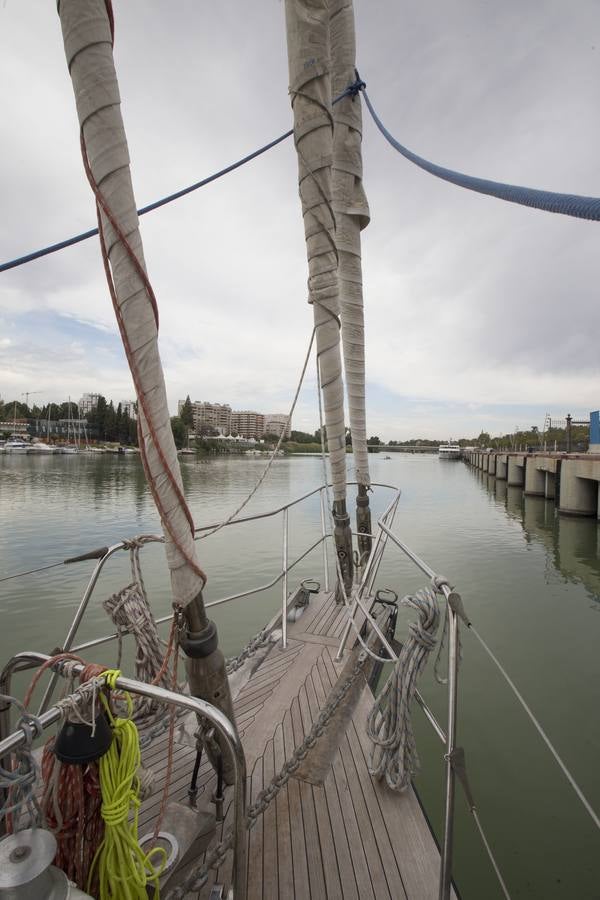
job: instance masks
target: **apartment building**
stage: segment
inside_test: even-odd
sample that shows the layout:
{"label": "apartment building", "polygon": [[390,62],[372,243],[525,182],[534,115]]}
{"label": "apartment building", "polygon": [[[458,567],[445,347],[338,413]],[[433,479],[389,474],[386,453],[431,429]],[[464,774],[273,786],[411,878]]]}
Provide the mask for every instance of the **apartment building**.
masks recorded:
{"label": "apartment building", "polygon": [[289,439],[291,435],[291,426],[288,422],[288,416],[285,414],[269,414],[264,416],[264,433],[267,434],[277,435],[278,438],[284,432],[284,439]]}
{"label": "apartment building", "polygon": [[231,433],[235,435],[239,435],[246,438],[260,438],[265,432],[265,415],[254,411],[244,410],[242,411],[232,411],[231,418]]}
{"label": "apartment building", "polygon": [[[213,403],[202,401],[194,401],[192,405],[193,425],[195,433],[200,432],[203,426],[214,429],[224,436],[230,435],[248,438],[260,439],[265,433],[280,435],[284,429],[286,438],[290,438],[291,424],[287,424],[287,416],[283,414],[270,414],[266,415],[253,410],[232,410],[229,404]],[[178,404],[178,411],[180,415],[184,401],[180,400]]]}
{"label": "apartment building", "polygon": [[98,393],[84,393],[78,402],[79,410],[81,416],[85,416],[91,412],[97,407],[99,399],[101,395]]}
{"label": "apartment building", "polygon": [[[192,410],[194,431],[199,432],[203,426],[212,428],[224,435],[231,433],[231,420],[232,412],[231,407],[227,404],[213,403],[196,401],[192,403]],[[179,407],[180,411],[183,404],[180,400]]]}

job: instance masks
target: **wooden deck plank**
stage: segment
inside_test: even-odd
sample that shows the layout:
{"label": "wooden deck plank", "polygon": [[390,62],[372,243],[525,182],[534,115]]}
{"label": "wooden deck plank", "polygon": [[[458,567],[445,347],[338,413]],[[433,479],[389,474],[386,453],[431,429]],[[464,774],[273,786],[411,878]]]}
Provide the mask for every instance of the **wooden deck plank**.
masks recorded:
{"label": "wooden deck plank", "polygon": [[[287,794],[287,786],[279,792],[276,798],[277,846],[279,893],[279,898],[293,897],[294,886],[292,848],[291,841],[291,827]],[[283,726],[280,722],[276,728],[273,741],[275,770],[280,771],[286,759],[285,745],[283,731]]]}
{"label": "wooden deck plank", "polygon": [[[259,816],[249,835],[248,858],[248,900],[260,900],[263,896],[263,816]],[[263,786],[263,760],[259,757],[254,766],[251,778],[251,789],[249,795],[249,804],[253,803]]]}
{"label": "wooden deck plank", "polygon": [[[324,787],[320,785],[314,785],[312,793],[321,852],[322,865],[325,881],[325,894],[328,899],[343,897],[338,867],[338,863],[330,816],[330,812]],[[320,706],[314,684],[312,671],[305,682],[306,695],[311,724],[317,719],[320,710]],[[304,715],[304,707],[300,706]]]}
{"label": "wooden deck plank", "polygon": [[[332,600],[332,592],[320,591],[317,595],[312,595],[307,609],[303,614],[300,620],[302,624],[302,630],[312,632],[314,623],[316,618],[323,614],[323,610]],[[288,636],[291,630],[288,629]]]}
{"label": "wooden deck plank", "polygon": [[[279,896],[278,857],[277,838],[278,834],[277,815],[277,803],[272,802],[264,813],[263,842],[263,894],[265,898]],[[272,739],[266,746],[263,758],[263,780],[265,785],[269,785],[275,774],[274,743]]]}
{"label": "wooden deck plank", "polygon": [[[359,823],[355,812],[349,785],[340,752],[334,756],[332,767],[341,810],[351,851],[351,857],[360,898],[375,898],[374,892]],[[322,656],[319,661],[319,667],[324,685],[328,679],[327,691],[331,690],[332,682],[328,677],[329,674]],[[325,649],[323,656],[328,656]]]}
{"label": "wooden deck plank", "polygon": [[[391,841],[381,811],[373,780],[367,771],[360,780],[359,784],[364,796],[364,800],[371,820],[378,852],[381,859],[389,890],[392,898],[399,898],[405,896],[405,890]],[[353,757],[357,771],[363,771],[367,766],[367,761],[362,752],[355,724],[352,722],[347,732],[349,750]]]}
{"label": "wooden deck plank", "polygon": [[320,633],[322,629],[323,620],[327,618],[335,607],[335,601],[332,593],[328,598],[323,599],[321,607],[317,610],[314,618],[311,624],[304,627],[304,630],[314,633]]}
{"label": "wooden deck plank", "polygon": [[[398,797],[368,774],[369,741],[363,725],[373,697],[365,687],[337,748],[332,748],[332,762],[321,772],[322,783],[312,784],[300,776],[290,778],[248,836],[248,900],[360,900],[430,900],[438,894],[439,854],[412,789]],[[235,700],[236,716],[251,773],[246,787],[252,800],[272,778],[307,734],[345,665],[333,661],[347,617],[346,609],[335,605],[332,594],[318,593],[298,623],[289,623],[287,649],[275,644],[250,674]],[[156,790],[140,809],[140,825],[148,832],[160,807],[167,739],[166,731],[144,753],[144,764],[156,770]],[[176,744],[170,798],[185,800],[195,757],[194,747]],[[205,759],[199,773],[199,805],[208,804],[215,780],[211,765]],[[208,884],[195,896],[207,900],[211,883],[230,883],[231,853],[218,872],[211,872]],[[232,824],[231,792],[229,792],[225,828]]]}
{"label": "wooden deck plank", "polygon": [[[323,854],[320,844],[312,785],[301,780],[300,787],[304,826],[304,834],[309,875],[310,880],[311,900],[326,900],[327,895],[326,891],[323,864]],[[312,720],[305,682],[300,688],[298,696],[298,708],[302,722],[302,733],[303,737],[309,732],[312,726]],[[307,676],[307,682],[311,677],[310,672]],[[296,745],[298,746],[298,738],[296,734]]]}
{"label": "wooden deck plank", "polygon": [[[328,810],[343,899],[359,897],[352,861],[351,852],[334,777],[332,769],[324,782],[322,790],[316,785],[315,798],[322,796]],[[317,664],[310,675],[320,707],[324,706],[329,688],[329,683],[323,684],[320,668]]]}
{"label": "wooden deck plank", "polygon": [[[294,899],[299,900],[309,900],[310,896],[309,883],[304,836],[304,828],[299,783],[292,777],[287,783],[287,792],[291,829],[291,839],[294,879]],[[295,748],[295,744],[291,711],[288,710],[284,716],[283,725],[286,759],[290,757]]]}

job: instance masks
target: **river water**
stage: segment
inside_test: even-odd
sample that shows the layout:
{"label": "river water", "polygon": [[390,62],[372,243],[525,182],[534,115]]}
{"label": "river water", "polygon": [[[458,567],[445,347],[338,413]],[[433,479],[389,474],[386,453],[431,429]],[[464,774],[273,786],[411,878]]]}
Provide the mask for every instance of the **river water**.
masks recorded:
{"label": "river water", "polygon": [[[393,529],[436,570],[447,575],[461,593],[470,618],[509,672],[596,810],[600,810],[600,527],[595,521],[557,516],[552,505],[456,462],[440,462],[437,457],[395,454],[388,460],[372,455],[372,480],[399,486],[403,492]],[[472,635],[464,634],[460,677],[459,740],[466,750],[469,776],[479,814],[513,898],[596,900],[600,897],[600,841],[596,829],[512,695]],[[158,521],[137,457],[80,455],[43,457],[0,455],[0,576],[43,565],[138,534],[158,532]],[[22,649],[49,651],[61,643],[93,564],[86,562],[0,583],[0,658]],[[200,544],[201,563],[209,575],[206,601],[270,582],[281,566],[281,517],[223,530]],[[182,461],[185,489],[197,526],[218,522],[238,506],[260,474],[265,461],[249,457],[189,458]],[[465,900],[501,897],[459,788],[455,865],[456,882]],[[316,487],[323,482],[321,460],[311,457],[280,458],[244,514],[270,510]],[[279,586],[213,609],[225,654],[233,654],[274,613],[282,599]],[[423,768],[415,783],[435,830],[440,834],[443,773],[441,746],[417,709],[413,718]],[[120,553],[108,563],[77,639],[84,641],[111,631],[100,601],[129,581],[126,554]],[[170,612],[170,599],[162,546],[154,544],[143,551],[144,576],[156,616]],[[317,540],[321,530],[317,496],[290,511],[290,560]],[[423,584],[423,580],[391,544],[381,569],[380,584],[394,588],[401,595]],[[428,666],[421,690],[440,719],[445,722],[445,692],[432,679]],[[297,578],[314,576],[323,581],[322,552],[317,549],[297,566]],[[109,645],[89,653],[88,659],[114,664],[115,650]],[[392,495],[377,488],[372,501],[380,513]],[[408,618],[400,616],[402,634]]]}

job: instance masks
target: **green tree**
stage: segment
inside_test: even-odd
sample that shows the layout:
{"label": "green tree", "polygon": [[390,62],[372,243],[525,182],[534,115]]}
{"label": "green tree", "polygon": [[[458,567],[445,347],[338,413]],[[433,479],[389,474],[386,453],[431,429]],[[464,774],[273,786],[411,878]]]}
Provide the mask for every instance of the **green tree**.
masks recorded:
{"label": "green tree", "polygon": [[106,440],[111,441],[117,440],[116,433],[116,413],[112,399],[107,405],[105,419],[105,426]]}
{"label": "green tree", "polygon": [[181,449],[185,443],[187,435],[187,430],[186,426],[180,417],[176,416],[171,418],[171,428],[177,449]]}
{"label": "green tree", "polygon": [[312,434],[297,430],[292,430],[290,434],[290,440],[294,442],[301,443],[314,443],[315,439],[320,440],[320,437],[316,437],[319,433]]}
{"label": "green tree", "polygon": [[106,427],[107,405],[106,399],[103,395],[99,395],[96,407],[87,414],[87,420],[90,425],[96,427],[98,436],[100,440],[107,440]]}
{"label": "green tree", "polygon": [[179,417],[184,425],[190,430],[193,429],[194,422],[193,419],[193,409],[191,400],[189,394],[188,394],[180,410]]}

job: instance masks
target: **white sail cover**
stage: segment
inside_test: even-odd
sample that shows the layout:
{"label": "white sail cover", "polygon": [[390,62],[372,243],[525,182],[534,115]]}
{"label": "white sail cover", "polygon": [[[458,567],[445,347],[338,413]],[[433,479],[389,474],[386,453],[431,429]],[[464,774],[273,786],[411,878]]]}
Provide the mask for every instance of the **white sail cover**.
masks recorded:
{"label": "white sail cover", "polygon": [[[201,591],[205,580],[197,561],[189,514],[183,498],[181,475],[171,428],[165,385],[157,341],[158,330],[153,307],[146,289],[126,248],[103,212],[101,222],[116,294],[120,327],[138,396],[142,450],[146,458],[147,476],[160,513],[165,533],[166,555],[171,574],[173,601],[184,607]],[[59,11],[67,61],[73,84],[79,121],[83,134],[92,176],[120,228],[145,273],[145,263],[130,173],[128,148],[120,108],[120,98],[113,58],[110,25],[104,0],[59,0]]]}
{"label": "white sail cover", "polygon": [[294,136],[298,157],[300,195],[304,220],[309,272],[309,302],[313,304],[317,349],[320,365],[325,420],[332,477],[334,500],[346,500],[346,465],[343,380],[340,347],[338,266],[332,198],[331,168],[333,156],[333,123],[331,109],[331,91],[329,41],[329,8],[326,0],[286,0],[286,17],[290,88],[294,118]]}
{"label": "white sail cover", "polygon": [[[366,428],[364,326],[360,231],[369,223],[369,209],[362,183],[362,158],[361,151],[362,129],[361,103],[358,97],[347,97],[334,105],[333,208],[335,213],[344,364],[353,452],[357,483],[370,486]],[[330,40],[332,60],[332,96],[337,98],[355,79],[355,36],[353,6],[352,0],[329,0],[330,24]]]}

